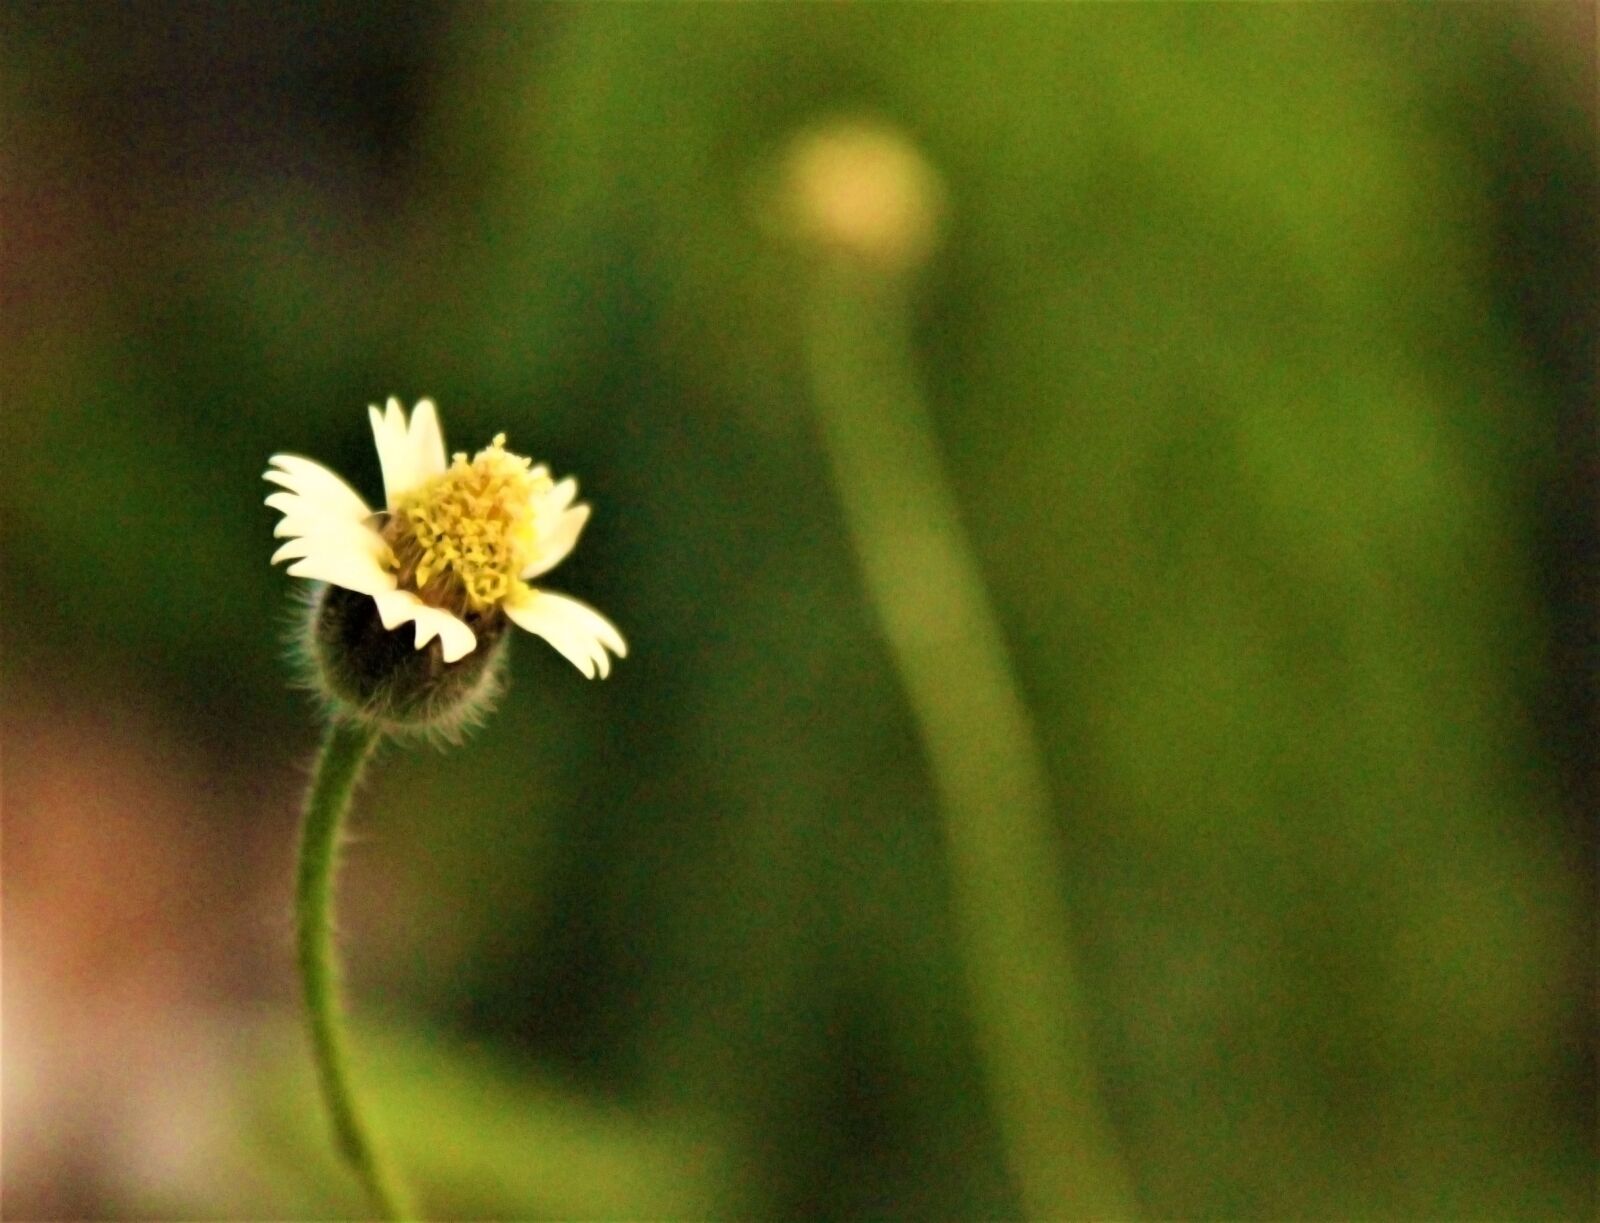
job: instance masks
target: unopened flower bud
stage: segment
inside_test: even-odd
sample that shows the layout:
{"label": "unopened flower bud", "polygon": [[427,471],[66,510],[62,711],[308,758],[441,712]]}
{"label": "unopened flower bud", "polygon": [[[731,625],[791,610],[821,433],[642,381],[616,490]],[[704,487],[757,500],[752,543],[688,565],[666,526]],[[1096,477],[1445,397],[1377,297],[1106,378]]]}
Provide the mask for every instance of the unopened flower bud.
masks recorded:
{"label": "unopened flower bud", "polygon": [[840,120],[797,137],[786,160],[783,175],[787,212],[799,237],[826,250],[890,272],[907,272],[923,263],[933,251],[944,206],[944,190],[933,167],[905,135],[884,123],[861,120]]}

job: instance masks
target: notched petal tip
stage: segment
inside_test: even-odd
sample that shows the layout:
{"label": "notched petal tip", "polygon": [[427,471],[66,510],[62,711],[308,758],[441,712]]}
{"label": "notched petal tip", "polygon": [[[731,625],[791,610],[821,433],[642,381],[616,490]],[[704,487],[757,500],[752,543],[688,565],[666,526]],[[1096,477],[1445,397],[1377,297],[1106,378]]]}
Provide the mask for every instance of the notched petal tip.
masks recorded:
{"label": "notched petal tip", "polygon": [[591,508],[587,503],[560,510],[553,525],[548,526],[533,554],[518,576],[525,581],[538,577],[552,569],[571,553],[590,516]]}
{"label": "notched petal tip", "polygon": [[269,564],[277,564],[284,560],[304,557],[312,545],[306,538],[298,536],[281,545],[272,555]]}
{"label": "notched petal tip", "polygon": [[625,640],[617,629],[607,621],[604,628],[609,632],[600,638],[617,658],[626,658],[630,650]]}
{"label": "notched petal tip", "polygon": [[609,620],[589,606],[569,597],[545,591],[526,588],[517,597],[507,602],[504,609],[509,618],[525,630],[543,638],[588,678],[604,677],[609,674],[611,661],[607,654],[608,649],[620,657],[626,654],[626,645],[620,633]]}
{"label": "notched petal tip", "polygon": [[386,503],[391,510],[402,496],[446,470],[447,464],[441,428],[436,407],[431,399],[419,400],[409,419],[399,399],[391,395],[381,413],[376,405],[369,406],[369,418],[384,480]]}
{"label": "notched petal tip", "polygon": [[437,636],[440,640],[442,656],[446,663],[457,662],[477,647],[477,636],[468,625],[449,612],[427,605],[411,591],[396,589],[374,596],[380,620],[386,630],[395,631],[409,621],[416,624],[414,648],[420,650]]}
{"label": "notched petal tip", "polygon": [[363,499],[337,474],[320,464],[297,455],[276,454],[269,461],[273,466],[263,473],[263,479],[278,487],[264,499],[264,503],[286,515],[343,522],[362,521],[372,513]]}
{"label": "notched petal tip", "polygon": [[440,638],[442,658],[447,663],[457,663],[477,648],[477,637],[471,628],[455,617],[451,617],[448,621],[441,622],[439,634]]}
{"label": "notched petal tip", "polygon": [[400,496],[415,484],[415,475],[411,461],[411,448],[406,433],[405,421],[397,399],[391,397],[382,413],[375,405],[369,408],[369,418],[383,478],[386,503],[390,510],[394,508]]}
{"label": "notched petal tip", "polygon": [[425,398],[418,401],[411,415],[408,430],[408,437],[417,476],[421,479],[428,479],[443,473],[448,465],[441,427],[436,406],[432,399]]}
{"label": "notched petal tip", "polygon": [[568,476],[553,485],[545,495],[545,512],[558,512],[564,510],[574,502],[578,491],[578,483],[575,477]]}

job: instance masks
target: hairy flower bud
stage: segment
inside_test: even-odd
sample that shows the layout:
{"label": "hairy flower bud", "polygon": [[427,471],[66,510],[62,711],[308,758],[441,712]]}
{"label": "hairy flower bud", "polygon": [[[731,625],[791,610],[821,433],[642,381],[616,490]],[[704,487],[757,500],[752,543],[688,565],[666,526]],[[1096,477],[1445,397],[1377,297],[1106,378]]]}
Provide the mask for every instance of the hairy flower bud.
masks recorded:
{"label": "hairy flower bud", "polygon": [[319,590],[312,601],[303,647],[313,686],[336,708],[392,734],[418,732],[453,740],[487,716],[503,688],[507,653],[507,619],[496,610],[471,618],[470,625],[477,637],[477,648],[457,661],[445,662],[441,641],[436,638],[420,649],[413,646],[410,635],[385,629],[373,598],[330,583]]}

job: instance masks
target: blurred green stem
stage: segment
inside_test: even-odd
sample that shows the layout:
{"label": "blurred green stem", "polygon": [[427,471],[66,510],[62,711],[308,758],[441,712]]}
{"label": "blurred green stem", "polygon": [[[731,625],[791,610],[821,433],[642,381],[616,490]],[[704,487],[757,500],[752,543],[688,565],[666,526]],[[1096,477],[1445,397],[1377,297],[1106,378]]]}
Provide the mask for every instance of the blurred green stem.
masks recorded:
{"label": "blurred green stem", "polygon": [[368,725],[336,716],[332,719],[317,762],[305,809],[297,877],[297,949],[309,1030],[318,1079],[340,1151],[359,1177],[378,1218],[400,1221],[411,1214],[400,1185],[377,1154],[350,1087],[347,1050],[339,999],[332,929],[332,888],[340,834],[353,792],[379,733]]}
{"label": "blurred green stem", "polygon": [[1029,1219],[1130,1218],[1134,1210],[1132,1191],[1100,1103],[1069,937],[1064,883],[1045,776],[1032,725],[1013,678],[999,626],[943,473],[912,357],[904,286],[891,275],[839,260],[819,268],[809,305],[808,358],[825,446],[867,591],[879,617],[925,749],[945,824],[955,916],[976,1030],[1012,1175]]}

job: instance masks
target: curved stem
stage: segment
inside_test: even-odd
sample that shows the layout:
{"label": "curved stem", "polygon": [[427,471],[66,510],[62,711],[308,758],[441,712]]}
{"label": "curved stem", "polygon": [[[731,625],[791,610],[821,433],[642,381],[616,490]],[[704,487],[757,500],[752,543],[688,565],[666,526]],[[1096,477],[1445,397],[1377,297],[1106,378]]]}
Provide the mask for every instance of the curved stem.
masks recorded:
{"label": "curved stem", "polygon": [[1071,948],[1063,871],[1044,764],[973,549],[947,482],[918,383],[901,284],[842,264],[820,270],[810,301],[808,358],[823,440],[860,568],[922,739],[944,822],[955,920],[979,1045],[1011,1173],[1028,1219],[1128,1219],[1136,1213],[1134,1194],[1103,1107],[1092,1063],[1086,1008]]}
{"label": "curved stem", "polygon": [[378,1157],[350,1087],[346,1041],[340,1007],[331,918],[333,876],[337,860],[339,836],[350,799],[378,736],[376,729],[355,721],[334,717],[317,760],[304,815],[296,887],[297,951],[309,1031],[318,1080],[334,1131],[337,1147],[360,1179],[376,1214],[384,1220],[400,1220],[410,1214],[400,1185]]}

